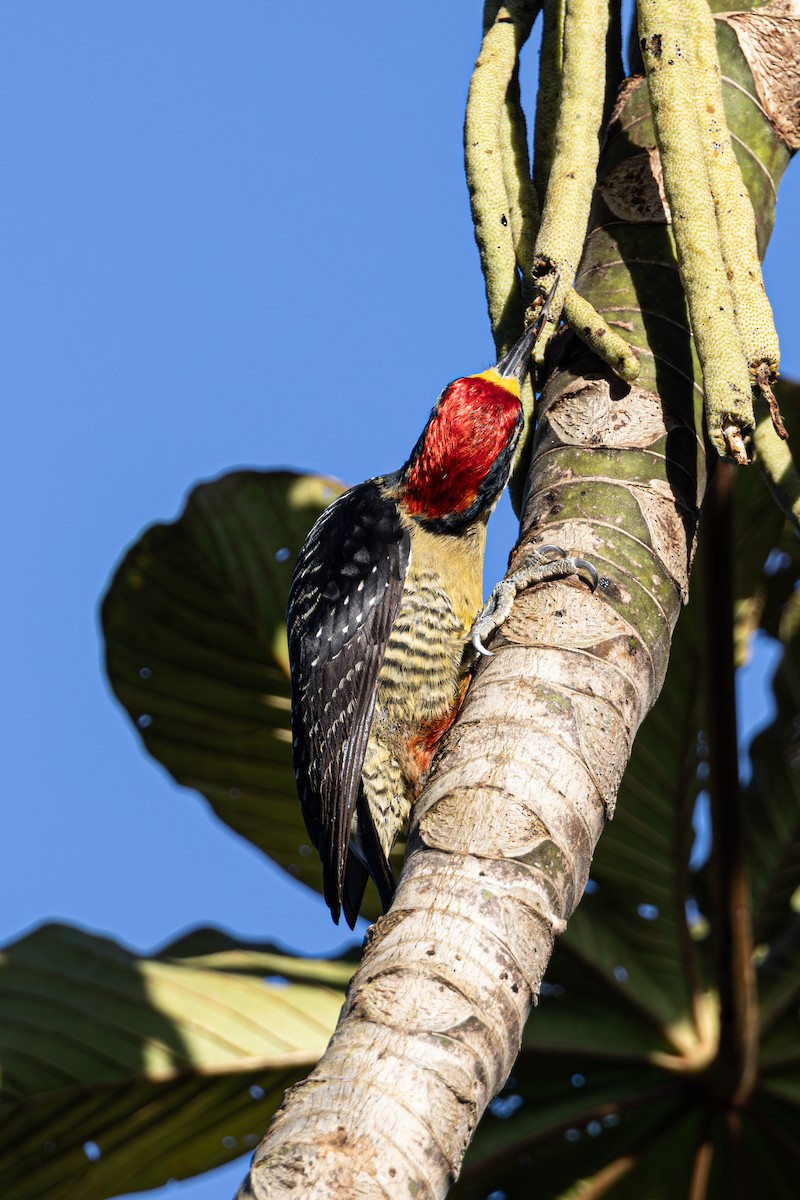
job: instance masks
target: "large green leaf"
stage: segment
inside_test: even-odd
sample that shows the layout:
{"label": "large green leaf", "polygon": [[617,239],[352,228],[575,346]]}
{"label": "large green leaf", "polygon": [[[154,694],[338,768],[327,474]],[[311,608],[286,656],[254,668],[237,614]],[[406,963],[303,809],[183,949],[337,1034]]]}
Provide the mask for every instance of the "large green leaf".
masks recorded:
{"label": "large green leaf", "polygon": [[326,477],[283,471],[236,471],[192,489],[182,514],[173,523],[152,525],[131,547],[116,570],[101,608],[107,671],[112,688],[136,726],[148,751],[168,769],[177,781],[204,794],[220,818],[301,881],[321,891],[321,866],[310,846],[301,815],[292,768],[285,616],[291,573],[301,545],[315,519],[342,489],[342,485]]}
{"label": "large green leaf", "polygon": [[[800,700],[796,683],[794,626],[784,615],[799,562],[794,547],[763,571],[772,547],[784,544],[772,501],[755,472],[739,475],[737,559],[749,564],[736,583],[745,628],[783,629],[789,653],[776,681],[777,719],[754,748],[749,847],[755,896],[776,944],[761,950],[761,989],[766,999],[762,1079],[742,1117],[742,1136],[714,1114],[716,1102],[698,1081],[715,1048],[716,1026],[708,926],[687,920],[687,904],[707,894],[705,868],[691,872],[692,818],[705,767],[702,737],[705,674],[698,596],[681,619],[661,700],[640,731],[622,787],[615,819],[600,844],[593,866],[593,885],[553,956],[539,1011],[527,1027],[514,1081],[482,1122],[454,1195],[482,1197],[490,1184],[513,1198],[530,1190],[522,1165],[533,1148],[542,1196],[571,1195],[576,1168],[595,1195],[671,1197],[681,1193],[711,1145],[715,1187],[727,1187],[724,1159],[777,1140],[795,1108],[798,1081],[796,956],[783,945],[800,856],[792,746],[786,737]],[[289,769],[283,622],[289,573],[275,570],[275,548],[287,547],[292,557],[316,512],[307,512],[294,531],[292,506],[273,498],[298,477],[250,472],[224,478],[193,493],[185,513],[173,526],[155,526],[127,555],[104,604],[110,676],[134,719],[148,702],[144,736],[149,749],[182,781],[203,790],[221,816],[295,873],[318,886],[317,856],[296,854],[304,836]],[[183,950],[206,969],[253,970],[276,971],[267,958],[196,936]],[[240,581],[248,575],[259,589],[258,569],[271,578],[268,609]],[[795,1178],[780,1165],[774,1167],[774,1195],[789,1195]],[[264,695],[270,696],[271,721],[264,717]],[[139,663],[150,669],[142,681]]]}
{"label": "large green leaf", "polygon": [[152,958],[141,958],[109,940],[61,925],[48,925],[6,948],[0,955],[0,1194],[4,1200],[39,1200],[80,1196],[82,1200],[98,1200],[125,1191],[149,1188],[214,1167],[255,1146],[286,1089],[308,1072],[323,1050],[335,1024],[352,964],[295,959],[271,947],[242,944],[214,931],[197,931]]}

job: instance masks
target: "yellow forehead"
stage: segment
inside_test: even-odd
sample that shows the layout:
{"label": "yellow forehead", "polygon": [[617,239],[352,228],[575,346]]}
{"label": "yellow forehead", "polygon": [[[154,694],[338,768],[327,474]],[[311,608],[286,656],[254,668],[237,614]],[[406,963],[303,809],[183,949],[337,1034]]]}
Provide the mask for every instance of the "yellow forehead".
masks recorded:
{"label": "yellow forehead", "polygon": [[493,366],[486,371],[478,373],[471,377],[483,379],[502,387],[519,399],[520,394],[520,388],[518,379],[513,376],[501,376]]}

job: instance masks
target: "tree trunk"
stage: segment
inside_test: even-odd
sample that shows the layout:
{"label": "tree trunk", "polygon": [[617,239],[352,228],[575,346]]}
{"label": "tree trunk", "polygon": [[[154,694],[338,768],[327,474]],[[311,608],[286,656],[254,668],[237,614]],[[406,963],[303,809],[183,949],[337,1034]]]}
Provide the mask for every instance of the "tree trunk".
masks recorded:
{"label": "tree trunk", "polygon": [[[639,76],[624,84],[601,159],[590,230],[575,287],[639,349],[643,371],[637,386],[621,383],[570,333],[560,334],[541,404],[524,508],[522,541],[555,543],[594,562],[602,578],[595,595],[576,579],[540,585],[523,594],[494,644],[497,657],[483,662],[416,810],[407,859],[392,910],[372,927],[331,1044],[308,1080],[291,1090],[259,1148],[239,1197],[443,1197],[455,1177],[478,1120],[511,1071],[553,944],[584,891],[595,844],[610,816],[636,731],[662,688],[675,623],[686,597],[700,511],[712,463],[702,426],[702,392],[660,179],[646,83]],[[740,159],[756,211],[762,253],[770,233],[776,188],[796,133],[797,93],[788,52],[779,74],[759,66],[796,45],[797,25],[786,4],[718,18],[718,44],[729,86],[725,101],[734,137],[755,149]]]}

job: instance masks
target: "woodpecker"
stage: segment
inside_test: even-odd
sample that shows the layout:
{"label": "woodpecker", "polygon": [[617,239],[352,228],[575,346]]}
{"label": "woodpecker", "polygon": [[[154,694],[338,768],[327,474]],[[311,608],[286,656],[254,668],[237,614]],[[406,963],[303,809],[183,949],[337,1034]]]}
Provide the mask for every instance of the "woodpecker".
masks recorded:
{"label": "woodpecker", "polygon": [[523,421],[519,390],[547,309],[494,368],[453,381],[443,390],[407,462],[399,471],[371,479],[345,492],[318,519],[300,551],[291,583],[287,622],[291,671],[293,758],[306,829],[322,860],[325,898],[337,924],[341,909],[353,929],[368,877],[372,874],[385,912],[396,889],[388,855],[408,819],[441,738],[456,717],[478,653],[490,653],[482,643],[510,611],[516,591],[532,582],[586,571],[594,588],[598,574],[586,560],[567,557],[559,547],[538,547],[521,572],[497,587],[479,616],[487,521],[507,481]]}

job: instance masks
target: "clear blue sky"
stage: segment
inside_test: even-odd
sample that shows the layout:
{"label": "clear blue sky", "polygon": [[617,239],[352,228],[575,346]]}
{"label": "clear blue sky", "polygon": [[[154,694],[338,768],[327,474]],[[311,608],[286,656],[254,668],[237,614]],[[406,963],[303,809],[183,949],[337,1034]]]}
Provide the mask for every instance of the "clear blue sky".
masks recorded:
{"label": "clear blue sky", "polygon": [[[294,7],[253,0],[97,0],[6,3],[0,5],[2,210],[0,364],[6,420],[3,473],[5,748],[4,870],[0,879],[0,937],[7,941],[43,919],[68,919],[148,951],[190,924],[219,923],[244,936],[281,938],[302,951],[330,951],[344,942],[323,905],[220,825],[193,794],[178,789],[144,753],[105,685],[100,666],[96,603],[123,548],[152,520],[171,518],[192,482],[238,465],[288,465],[324,470],[352,482],[401,465],[444,382],[494,360],[462,172],[461,125],[467,83],[479,42],[481,5],[424,0],[362,8],[316,0]],[[765,271],[783,336],[785,371],[800,377],[800,353],[792,343],[800,253],[796,234],[800,183],[790,170]],[[209,1200],[229,1195],[244,1170],[240,1164],[201,1181],[166,1189],[181,1200]],[[492,579],[502,574],[513,526],[505,501],[487,570]]]}

